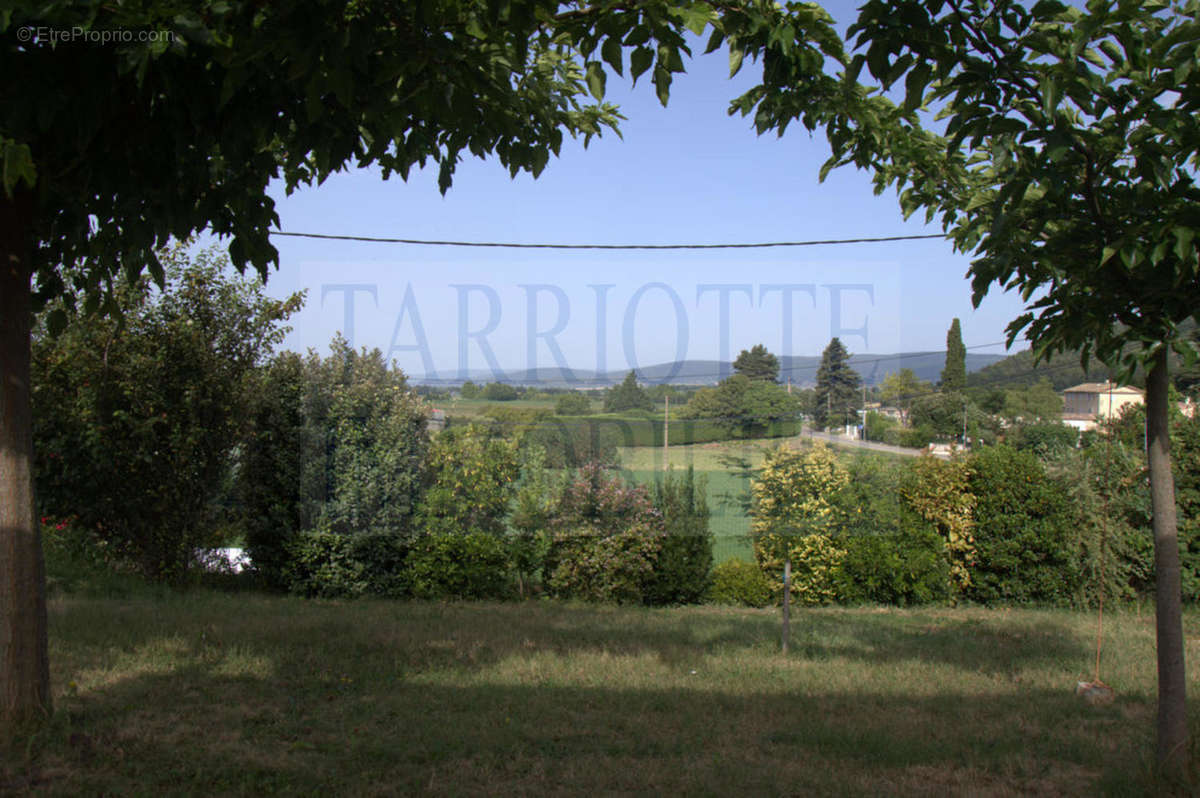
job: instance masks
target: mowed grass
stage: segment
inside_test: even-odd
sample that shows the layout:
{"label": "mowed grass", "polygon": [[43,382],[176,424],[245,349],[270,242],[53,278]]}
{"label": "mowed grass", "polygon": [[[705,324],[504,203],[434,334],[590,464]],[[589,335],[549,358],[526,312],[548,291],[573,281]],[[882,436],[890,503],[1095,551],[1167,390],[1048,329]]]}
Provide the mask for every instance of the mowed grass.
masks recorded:
{"label": "mowed grass", "polygon": [[[669,447],[666,457],[667,466],[678,474],[690,467],[706,478],[711,530],[714,540],[713,551],[715,564],[731,559],[754,560],[749,540],[750,518],[738,502],[738,497],[749,496],[750,484],[748,476],[739,472],[738,460],[758,469],[766,452],[782,444],[788,444],[794,439],[773,439],[769,440],[731,441]],[[627,478],[642,484],[651,484],[662,476],[664,469],[664,453],[662,447],[624,447],[619,450],[619,461]]]}
{"label": "mowed grass", "polygon": [[[707,607],[657,610],[543,603],[508,604],[340,603],[248,595],[194,593],[157,600],[54,600],[50,606],[55,715],[45,731],[5,752],[0,793],[62,795],[317,795],[586,795],[605,794],[768,795],[1058,795],[1141,794],[1156,787],[1150,779],[1155,683],[1153,616],[1128,611],[1108,617],[1103,677],[1118,691],[1113,705],[1091,708],[1072,695],[1076,681],[1091,677],[1094,616],[1066,611],[823,609],[796,612],[790,656],[778,653],[778,612]],[[1200,616],[1185,616],[1189,639],[1200,633]],[[1200,650],[1190,641],[1187,654],[1194,663]]]}

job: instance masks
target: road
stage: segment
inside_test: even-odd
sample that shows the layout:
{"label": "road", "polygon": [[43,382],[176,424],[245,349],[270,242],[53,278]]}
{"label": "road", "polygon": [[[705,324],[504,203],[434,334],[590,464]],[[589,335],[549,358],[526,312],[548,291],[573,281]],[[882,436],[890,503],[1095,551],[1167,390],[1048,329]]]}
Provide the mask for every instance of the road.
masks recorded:
{"label": "road", "polygon": [[843,435],[838,435],[822,432],[818,432],[808,428],[804,428],[799,437],[804,437],[816,440],[821,440],[836,446],[847,448],[857,448],[883,452],[910,457],[920,456],[926,450],[895,446],[876,442],[848,438]]}

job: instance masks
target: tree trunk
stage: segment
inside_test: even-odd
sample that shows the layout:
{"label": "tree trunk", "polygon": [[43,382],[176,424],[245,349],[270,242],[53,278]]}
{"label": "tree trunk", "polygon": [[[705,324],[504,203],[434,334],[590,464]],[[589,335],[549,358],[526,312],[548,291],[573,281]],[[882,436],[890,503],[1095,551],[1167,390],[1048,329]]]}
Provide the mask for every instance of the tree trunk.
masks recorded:
{"label": "tree trunk", "polygon": [[785,561],[784,565],[782,609],[781,650],[783,654],[787,654],[789,650],[790,628],[790,602],[791,580],[791,562],[789,556]]}
{"label": "tree trunk", "polygon": [[31,258],[31,198],[26,191],[9,198],[0,193],[0,697],[0,738],[50,713],[50,701],[44,567],[39,527],[35,521],[32,473],[32,420],[30,392]]}
{"label": "tree trunk", "polygon": [[1181,582],[1174,487],[1170,456],[1168,417],[1168,380],[1167,349],[1164,345],[1157,353],[1147,379],[1146,402],[1146,436],[1153,518],[1155,561],[1157,660],[1158,672],[1157,759],[1161,771],[1170,776],[1181,776],[1188,771],[1188,732],[1186,710],[1186,679],[1181,611]]}

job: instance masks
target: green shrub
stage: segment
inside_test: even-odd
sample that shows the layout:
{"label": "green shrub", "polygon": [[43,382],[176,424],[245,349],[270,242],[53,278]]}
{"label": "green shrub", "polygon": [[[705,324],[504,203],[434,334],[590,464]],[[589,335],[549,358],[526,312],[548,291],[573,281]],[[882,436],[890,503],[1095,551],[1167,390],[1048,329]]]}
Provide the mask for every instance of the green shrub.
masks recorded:
{"label": "green shrub", "polygon": [[942,538],[930,527],[914,526],[895,531],[838,539],[846,552],[841,568],[841,584],[838,591],[839,601],[851,603],[870,603],[906,606],[945,600],[949,594],[949,566],[944,556]]}
{"label": "green shrub", "polygon": [[886,436],[893,430],[899,430],[899,421],[883,415],[875,411],[871,411],[865,414],[864,431],[865,439],[873,441],[884,441]]}
{"label": "green shrub", "polygon": [[979,602],[1044,603],[1067,603],[1079,588],[1080,575],[1076,513],[1063,486],[1049,478],[1032,452],[1022,452],[1006,446],[984,448],[971,458],[970,490],[976,496],[974,533],[976,556],[967,597]]}
{"label": "green shrub", "polygon": [[493,382],[487,384],[484,388],[482,394],[482,398],[491,401],[512,401],[519,398],[519,391],[514,387],[505,383]]}
{"label": "green shrub", "polygon": [[923,519],[903,501],[901,486],[908,472],[906,466],[871,456],[859,456],[850,463],[850,481],[834,498],[838,543],[847,551],[841,567],[838,600],[843,602],[905,605],[925,603],[947,598],[950,584],[949,564],[944,553],[945,543],[934,524]]}
{"label": "green shrub", "polygon": [[616,477],[593,465],[584,468],[565,488],[558,504],[550,545],[544,561],[545,584],[557,597],[621,603],[641,603],[644,599],[644,589],[662,547],[664,528],[662,516],[654,507],[645,489],[640,486],[626,486]]}
{"label": "green shrub", "polygon": [[1075,447],[1079,439],[1079,432],[1073,428],[1061,423],[1038,423],[1016,427],[1006,437],[1006,442],[1021,451],[1032,451],[1036,456],[1044,458],[1058,454]]}
{"label": "green shrub", "polygon": [[407,553],[406,536],[390,531],[376,531],[345,535],[322,529],[303,532],[295,536],[290,544],[286,580],[289,591],[308,597],[333,598],[350,598],[369,595],[397,598],[408,594],[405,564]]}
{"label": "green shrub", "polygon": [[359,533],[348,536],[348,547],[350,559],[360,564],[362,577],[365,583],[363,594],[388,598],[400,598],[409,595],[410,589],[405,560],[410,556],[411,537],[407,534],[401,534],[386,529]]}
{"label": "green shrub", "polygon": [[590,399],[583,393],[573,391],[557,397],[554,413],[560,416],[571,416],[586,415],[590,413],[592,404]]}
{"label": "green shrub", "polygon": [[483,532],[472,532],[467,534],[445,533],[430,534],[417,540],[408,558],[408,574],[413,595],[419,598],[434,599],[494,599],[503,597],[507,591],[509,563],[503,544],[494,536]]}
{"label": "green shrub", "polygon": [[333,598],[360,596],[366,591],[362,564],[352,558],[347,536],[334,533],[327,530],[308,530],[295,535],[288,543],[288,563],[285,573],[285,578],[289,591],[307,597]]}
{"label": "green shrub", "polygon": [[[809,534],[794,538],[789,548],[791,563],[791,601],[797,604],[813,606],[833,603],[838,597],[839,586],[843,579],[843,569],[847,552],[843,545],[844,541],[825,534]],[[783,575],[781,571],[767,575],[774,578],[773,584],[776,595],[783,595]]]}
{"label": "green shrub", "polygon": [[712,564],[712,536],[710,531],[705,479],[696,480],[693,468],[689,467],[683,478],[670,473],[655,484],[653,496],[655,505],[664,518],[666,536],[653,566],[653,571],[644,589],[644,598],[647,603],[655,605],[699,603],[707,592]]}
{"label": "green shrub", "polygon": [[44,562],[46,571],[46,588],[48,596],[72,595],[90,598],[122,598],[161,590],[127,567],[123,569],[117,563],[110,563],[106,557],[106,541],[68,522],[43,518],[41,524]]}
{"label": "green shrub", "polygon": [[598,463],[604,465],[614,465],[618,462],[617,450],[623,443],[619,430],[615,426],[584,422],[573,418],[569,420],[551,419],[530,427],[521,438],[521,448],[534,447],[542,449],[545,455],[545,467],[553,469],[575,469],[590,463]]}
{"label": "green shrub", "polygon": [[421,528],[428,534],[455,534],[482,532],[497,535],[504,531],[504,522],[518,475],[517,446],[514,441],[490,437],[486,428],[476,425],[447,429],[437,437],[430,449],[426,464],[426,490],[420,501],[417,517]]}
{"label": "green shrub", "polygon": [[729,560],[713,567],[711,585],[708,595],[713,603],[753,607],[765,607],[774,601],[774,591],[770,581],[757,564],[739,560]]}

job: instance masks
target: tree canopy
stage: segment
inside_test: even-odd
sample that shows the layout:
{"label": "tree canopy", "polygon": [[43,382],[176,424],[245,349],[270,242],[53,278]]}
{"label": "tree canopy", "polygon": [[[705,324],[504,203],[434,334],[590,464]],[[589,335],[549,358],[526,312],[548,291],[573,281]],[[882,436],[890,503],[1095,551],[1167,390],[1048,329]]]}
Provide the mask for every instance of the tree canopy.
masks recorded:
{"label": "tree canopy", "polygon": [[631,370],[620,384],[612,387],[606,392],[603,406],[604,412],[619,412],[627,410],[653,410],[654,404],[648,393],[638,385],[635,372]]}
{"label": "tree canopy", "polygon": [[[59,296],[77,297],[86,311],[119,309],[112,290],[117,274],[132,278],[146,270],[161,283],[164,269],[154,252],[168,242],[205,230],[230,238],[229,257],[239,270],[252,265],[263,277],[278,258],[268,236],[279,220],[266,188],[275,179],[292,191],[348,167],[378,166],[386,177],[434,162],[444,191],[462,155],[493,156],[512,172],[539,174],[569,135],[587,139],[616,124],[617,109],[603,102],[607,71],[649,78],[663,103],[689,52],[684,34],[711,29],[710,50],[729,40],[738,65],[746,52],[766,51],[796,79],[823,74],[823,52],[838,45],[823,11],[805,6],[788,13],[766,0],[735,4],[606,2],[576,6],[541,0],[498,5],[486,2],[309,4],[206,0],[183,7],[164,2],[106,4],[69,0],[49,4],[21,4],[0,14],[0,188],[0,527],[11,530],[11,546],[0,564],[0,720],[2,725],[43,716],[49,704],[44,582],[29,465],[32,460],[28,381],[31,310]],[[140,34],[121,42],[64,41],[50,32],[127,31]],[[70,308],[56,308],[46,322],[53,332],[65,326]]]}
{"label": "tree canopy", "polygon": [[818,428],[852,423],[856,417],[856,411],[861,405],[860,387],[862,378],[849,364],[849,353],[839,339],[834,337],[824,351],[817,375],[817,383],[813,411],[814,421]]}
{"label": "tree canopy", "polygon": [[[1200,230],[1200,189],[1195,178],[1200,140],[1199,4],[1195,1],[1131,3],[1096,0],[1081,9],[1056,0],[1042,0],[1030,8],[1013,0],[868,0],[847,33],[859,52],[838,55],[844,70],[813,92],[768,84],[732,109],[754,114],[758,128],[782,131],[793,118],[824,126],[834,153],[823,171],[848,163],[873,171],[877,190],[895,186],[903,211],[939,221],[957,250],[973,255],[969,271],[976,306],[994,286],[1020,292],[1028,309],[1008,326],[1009,344],[1024,334],[1038,356],[1074,349],[1085,363],[1093,354],[1127,380],[1139,365],[1147,367],[1147,434],[1154,512],[1160,670],[1158,761],[1176,772],[1185,771],[1188,754],[1176,517],[1166,425],[1167,350],[1173,349],[1194,361],[1198,350],[1181,326],[1200,311],[1200,265],[1195,234]],[[937,133],[926,129],[918,109],[936,111],[944,124]],[[861,85],[865,70],[874,84]]]}
{"label": "tree canopy", "polygon": [[911,368],[902,368],[899,372],[891,373],[884,378],[880,386],[880,395],[883,401],[890,403],[901,411],[902,419],[906,420],[908,412],[915,400],[932,392],[932,386],[929,382],[918,379]]}
{"label": "tree canopy", "polygon": [[748,350],[742,350],[733,363],[733,368],[736,373],[743,375],[752,380],[778,381],[780,368],[778,358],[767,350],[763,344],[757,344]]}
{"label": "tree canopy", "polygon": [[702,419],[715,420],[732,427],[739,427],[746,432],[766,427],[772,421],[795,418],[799,410],[798,402],[782,387],[772,381],[752,379],[745,374],[736,374],[721,381],[716,387],[700,389],[679,412],[678,416],[683,419]]}

